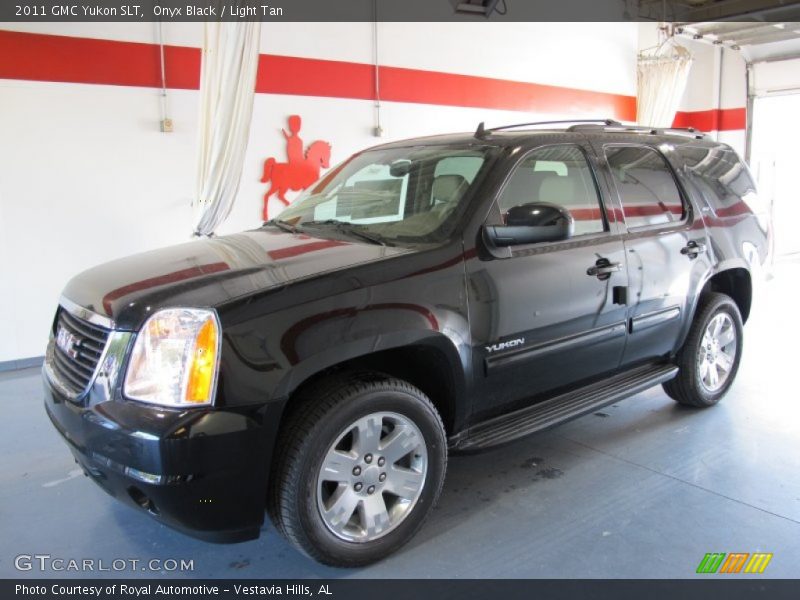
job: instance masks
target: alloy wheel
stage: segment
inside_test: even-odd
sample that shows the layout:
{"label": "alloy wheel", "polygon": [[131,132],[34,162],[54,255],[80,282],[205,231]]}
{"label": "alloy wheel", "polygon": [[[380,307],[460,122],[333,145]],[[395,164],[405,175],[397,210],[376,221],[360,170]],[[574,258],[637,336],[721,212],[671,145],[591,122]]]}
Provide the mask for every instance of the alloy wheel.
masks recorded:
{"label": "alloy wheel", "polygon": [[701,384],[709,392],[716,392],[724,386],[728,379],[735,363],[737,348],[737,332],[732,318],[726,312],[720,312],[711,319],[705,329],[698,352],[698,370]]}
{"label": "alloy wheel", "polygon": [[427,472],[428,458],[425,441],[419,428],[407,417],[394,412],[379,412],[362,417],[343,430],[325,454],[317,479],[317,503],[320,514],[327,528],[340,539],[352,542],[368,542],[381,538],[397,527],[412,511],[422,492]]}

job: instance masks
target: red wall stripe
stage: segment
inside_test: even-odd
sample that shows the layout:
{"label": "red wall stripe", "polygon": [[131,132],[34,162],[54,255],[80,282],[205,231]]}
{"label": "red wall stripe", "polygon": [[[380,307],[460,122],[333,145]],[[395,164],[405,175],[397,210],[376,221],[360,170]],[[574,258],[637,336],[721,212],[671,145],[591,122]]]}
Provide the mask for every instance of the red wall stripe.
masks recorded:
{"label": "red wall stripe", "polygon": [[[129,42],[0,31],[0,78],[44,81],[150,87],[161,87],[159,49],[157,45]],[[166,46],[165,53],[168,87],[182,89],[199,89],[200,49],[171,46]]]}
{"label": "red wall stripe", "polygon": [[367,64],[274,55],[262,54],[259,61],[256,92],[263,93],[360,99],[374,100],[374,67]]}
{"label": "red wall stripe", "polygon": [[[636,98],[629,96],[539,84],[456,74],[383,66],[380,70],[382,99],[388,101],[530,112],[592,114],[633,121],[636,115]],[[158,45],[151,44],[4,31],[0,31],[0,79],[10,79],[149,87],[161,87]],[[256,91],[262,93],[329,97],[374,100],[374,67],[368,64],[263,54],[259,62]],[[167,87],[175,89],[199,89],[201,56],[198,48],[165,46]],[[677,114],[674,126],[693,127],[706,131],[744,129],[745,109],[728,109]]]}
{"label": "red wall stripe", "polygon": [[679,112],[676,116],[673,126],[678,127],[691,127],[703,131],[718,131],[741,130],[745,129],[746,125],[746,108],[733,108],[731,109],[714,109],[705,111],[687,112]]}
{"label": "red wall stripe", "polygon": [[610,116],[624,120],[634,120],[636,113],[636,97],[561,87],[472,76],[389,67],[383,67],[381,71],[381,94],[389,100],[403,102],[498,109],[531,112],[568,113],[591,113]]}

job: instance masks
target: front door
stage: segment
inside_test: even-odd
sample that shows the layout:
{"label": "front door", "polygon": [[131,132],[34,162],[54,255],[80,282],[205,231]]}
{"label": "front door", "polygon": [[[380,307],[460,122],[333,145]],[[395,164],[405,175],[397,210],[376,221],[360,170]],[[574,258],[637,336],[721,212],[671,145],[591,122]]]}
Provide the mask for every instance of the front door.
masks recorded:
{"label": "front door", "polygon": [[627,284],[624,247],[613,220],[609,219],[603,207],[590,148],[582,144],[555,144],[534,149],[521,158],[499,194],[487,224],[501,224],[510,207],[536,202],[551,202],[567,208],[575,220],[575,235],[568,240],[511,247],[506,257],[467,261],[468,286],[476,394],[476,411],[479,416],[494,412],[511,403],[526,403],[564,386],[568,386],[618,368],[626,339],[626,306],[615,297]]}

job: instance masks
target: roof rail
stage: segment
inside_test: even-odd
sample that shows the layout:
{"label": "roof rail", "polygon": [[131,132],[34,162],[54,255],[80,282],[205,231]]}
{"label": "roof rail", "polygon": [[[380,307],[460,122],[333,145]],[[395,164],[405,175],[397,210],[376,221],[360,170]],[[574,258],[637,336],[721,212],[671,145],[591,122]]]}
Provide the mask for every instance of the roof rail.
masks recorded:
{"label": "roof rail", "polygon": [[622,123],[611,119],[570,119],[568,120],[560,120],[533,122],[501,126],[488,129],[485,126],[484,122],[481,122],[475,132],[474,136],[478,139],[484,139],[488,134],[496,131],[500,131],[530,126],[565,124],[600,124],[606,126],[616,126],[623,127]]}
{"label": "roof rail", "polygon": [[653,135],[662,135],[666,134],[681,135],[692,137],[696,139],[705,139],[707,134],[692,127],[682,128],[646,127],[648,126],[623,126],[619,129],[624,132],[641,133]]}
{"label": "roof rail", "polygon": [[703,139],[709,136],[708,134],[692,127],[680,128],[674,128],[670,128],[660,129],[660,131],[665,132],[676,134],[687,134],[697,138],[698,139]]}
{"label": "roof rail", "polygon": [[565,130],[571,132],[577,132],[585,129],[616,130],[624,132],[658,135],[668,134],[689,136],[698,139],[705,139],[708,135],[692,127],[684,128],[672,128],[652,127],[633,125],[625,125],[616,120],[608,119],[578,119],[574,120],[561,120],[524,123],[496,127],[487,129],[482,121],[475,132],[474,137],[481,140],[486,139],[490,133],[529,126],[564,124],[573,124]]}
{"label": "roof rail", "polygon": [[574,132],[589,129],[608,131],[609,130],[616,130],[622,132],[638,133],[654,135],[661,135],[665,134],[682,135],[688,136],[697,139],[705,139],[708,135],[694,128],[668,128],[652,127],[632,125],[607,125],[579,124],[568,128],[568,131]]}

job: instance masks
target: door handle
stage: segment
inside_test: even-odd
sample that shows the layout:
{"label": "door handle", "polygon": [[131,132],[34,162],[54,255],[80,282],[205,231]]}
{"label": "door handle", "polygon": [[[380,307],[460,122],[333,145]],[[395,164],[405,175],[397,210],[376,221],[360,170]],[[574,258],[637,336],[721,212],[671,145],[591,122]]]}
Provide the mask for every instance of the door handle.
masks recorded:
{"label": "door handle", "polygon": [[706,251],[707,247],[704,242],[698,242],[693,240],[689,241],[687,245],[681,249],[681,253],[687,256],[691,259],[695,258]]}
{"label": "door handle", "polygon": [[612,273],[620,271],[622,267],[620,262],[611,263],[608,259],[602,258],[586,270],[587,275],[598,277],[598,279],[605,280],[609,278]]}

